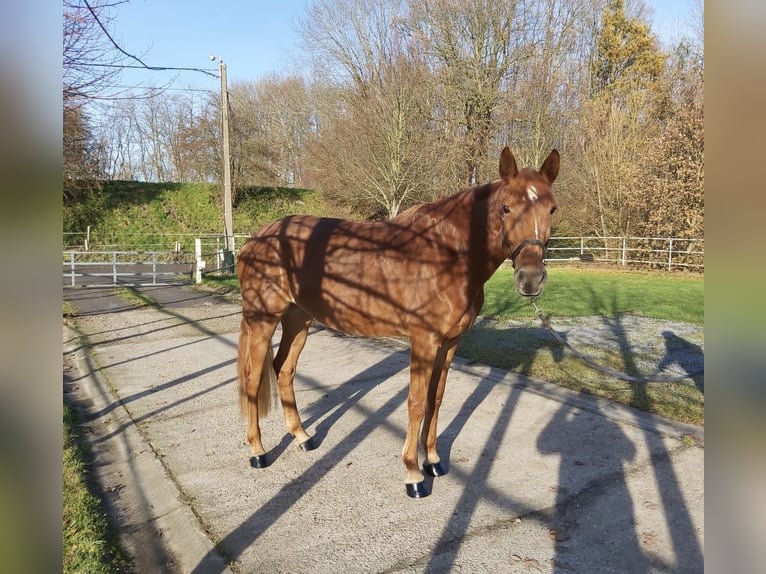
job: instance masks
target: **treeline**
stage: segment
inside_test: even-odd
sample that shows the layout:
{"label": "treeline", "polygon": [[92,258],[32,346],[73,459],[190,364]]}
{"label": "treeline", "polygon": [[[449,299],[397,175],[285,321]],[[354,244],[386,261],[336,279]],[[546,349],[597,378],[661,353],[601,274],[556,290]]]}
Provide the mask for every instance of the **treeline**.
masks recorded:
{"label": "treeline", "polygon": [[[273,77],[229,86],[232,174],[235,188],[264,185],[310,188],[359,218],[390,218],[410,205],[496,178],[499,150],[510,144],[520,164],[538,166],[553,146],[562,153],[562,171],[556,187],[561,207],[554,232],[561,235],[702,237],[704,217],[703,3],[690,14],[692,35],[664,48],[652,34],[643,0],[317,0],[310,5],[300,25],[308,73]],[[97,116],[76,108],[65,123],[80,145],[69,157],[69,176],[148,181],[217,182],[221,180],[220,98],[215,94],[167,92],[153,98],[119,100]],[[78,188],[70,187],[65,201],[77,201]]]}

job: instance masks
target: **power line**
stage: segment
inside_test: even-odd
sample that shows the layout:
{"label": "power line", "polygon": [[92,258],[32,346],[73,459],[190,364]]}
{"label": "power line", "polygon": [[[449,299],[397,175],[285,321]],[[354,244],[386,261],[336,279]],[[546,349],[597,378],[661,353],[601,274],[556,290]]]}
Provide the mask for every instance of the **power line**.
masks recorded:
{"label": "power line", "polygon": [[184,92],[193,92],[211,94],[217,94],[216,90],[200,88],[176,88],[166,87],[148,86],[120,85],[114,84],[112,85],[107,85],[104,87],[129,90],[139,90],[155,92],[177,91]]}
{"label": "power line", "polygon": [[114,39],[100,20],[96,13],[87,0],[82,1],[98,25],[115,48],[121,53],[139,63],[141,66],[133,66],[127,65],[123,66],[103,64],[91,64],[94,65],[99,65],[103,67],[141,68],[153,71],[196,71],[218,78],[216,74],[210,72],[204,69],[198,68],[159,67],[155,66],[149,66],[138,57],[125,51]]}
{"label": "power line", "polygon": [[142,69],[147,69],[155,71],[194,71],[201,72],[216,78],[220,77],[219,75],[205,69],[186,67],[148,67],[144,65],[129,65],[115,64],[93,63],[83,63],[81,67],[102,67],[109,68]]}

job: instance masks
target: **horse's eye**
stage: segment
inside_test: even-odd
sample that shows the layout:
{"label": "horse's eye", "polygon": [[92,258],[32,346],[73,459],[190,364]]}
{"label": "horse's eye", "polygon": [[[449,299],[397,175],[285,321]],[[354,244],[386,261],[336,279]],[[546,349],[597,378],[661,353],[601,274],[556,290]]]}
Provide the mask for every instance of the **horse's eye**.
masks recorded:
{"label": "horse's eye", "polygon": [[503,214],[509,214],[511,210],[510,209],[507,205],[503,205],[502,208]]}
{"label": "horse's eye", "polygon": [[557,208],[557,207],[553,206],[555,207],[552,207],[550,211],[550,215],[552,215],[556,212]]}

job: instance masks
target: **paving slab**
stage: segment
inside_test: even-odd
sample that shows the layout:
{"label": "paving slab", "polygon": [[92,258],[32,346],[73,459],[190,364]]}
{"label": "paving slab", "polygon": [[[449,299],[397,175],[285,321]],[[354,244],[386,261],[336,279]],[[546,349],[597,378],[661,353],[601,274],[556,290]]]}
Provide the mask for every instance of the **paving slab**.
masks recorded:
{"label": "paving slab", "polygon": [[[539,381],[457,359],[449,376],[439,420],[439,450],[448,467],[447,475],[429,481],[433,493],[422,500],[408,499],[404,489],[404,468],[400,458],[407,422],[408,351],[399,344],[345,336],[314,326],[298,366],[296,397],[305,426],[318,448],[304,453],[286,433],[279,405],[261,427],[270,466],[252,470],[236,388],[236,350],[239,322],[239,305],[208,300],[204,305],[183,290],[163,294],[180,303],[154,307],[108,309],[77,316],[75,333],[65,326],[65,357],[73,362],[72,397],[84,406],[93,443],[108,451],[115,441],[124,451],[121,457],[103,455],[102,479],[126,521],[131,508],[144,514],[131,524],[134,531],[152,525],[176,572],[483,572],[701,572],[704,567],[704,447],[688,436],[704,437],[702,428],[679,424]],[[161,474],[163,487],[132,470],[130,475],[107,472],[115,460],[136,460],[142,456]]]}

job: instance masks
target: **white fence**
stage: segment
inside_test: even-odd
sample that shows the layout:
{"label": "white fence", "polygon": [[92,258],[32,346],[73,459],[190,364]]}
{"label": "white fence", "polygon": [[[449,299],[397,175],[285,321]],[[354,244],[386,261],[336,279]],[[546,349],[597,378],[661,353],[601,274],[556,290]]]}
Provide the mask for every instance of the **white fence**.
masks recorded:
{"label": "white fence", "polygon": [[68,250],[63,252],[63,285],[69,287],[130,286],[178,284],[191,282],[194,265],[190,258],[173,251],[100,251]]}
{"label": "white fence", "polygon": [[[64,248],[64,280],[72,285],[81,284],[86,280],[92,283],[133,284],[151,282],[155,284],[178,281],[182,276],[200,283],[204,275],[224,275],[233,273],[236,253],[250,235],[235,234],[235,253],[228,253],[223,235],[186,235],[180,236],[152,236],[152,240],[159,249],[153,250],[127,250],[130,246],[108,250],[102,246],[96,251],[80,248]],[[577,262],[672,270],[681,269],[704,273],[704,239],[621,237],[556,236],[549,239],[547,261],[556,265]],[[146,238],[142,238],[142,244],[146,246]],[[91,243],[88,234],[86,245]],[[65,241],[74,239],[65,237]]]}
{"label": "white fence", "polygon": [[[613,265],[672,270],[677,269],[704,272],[704,239],[622,237],[587,237],[583,236],[571,237],[550,237],[546,262],[564,264],[573,262],[600,263]],[[229,263],[233,264],[233,256],[227,263],[224,236],[209,236],[196,239],[195,258],[197,262],[196,281],[200,283],[203,273],[226,274]],[[237,251],[248,236],[243,234],[235,235],[235,246]]]}
{"label": "white fence", "polygon": [[582,261],[665,269],[686,269],[700,272],[704,272],[704,239],[625,237],[551,237],[548,246],[548,262],[563,262]]}

